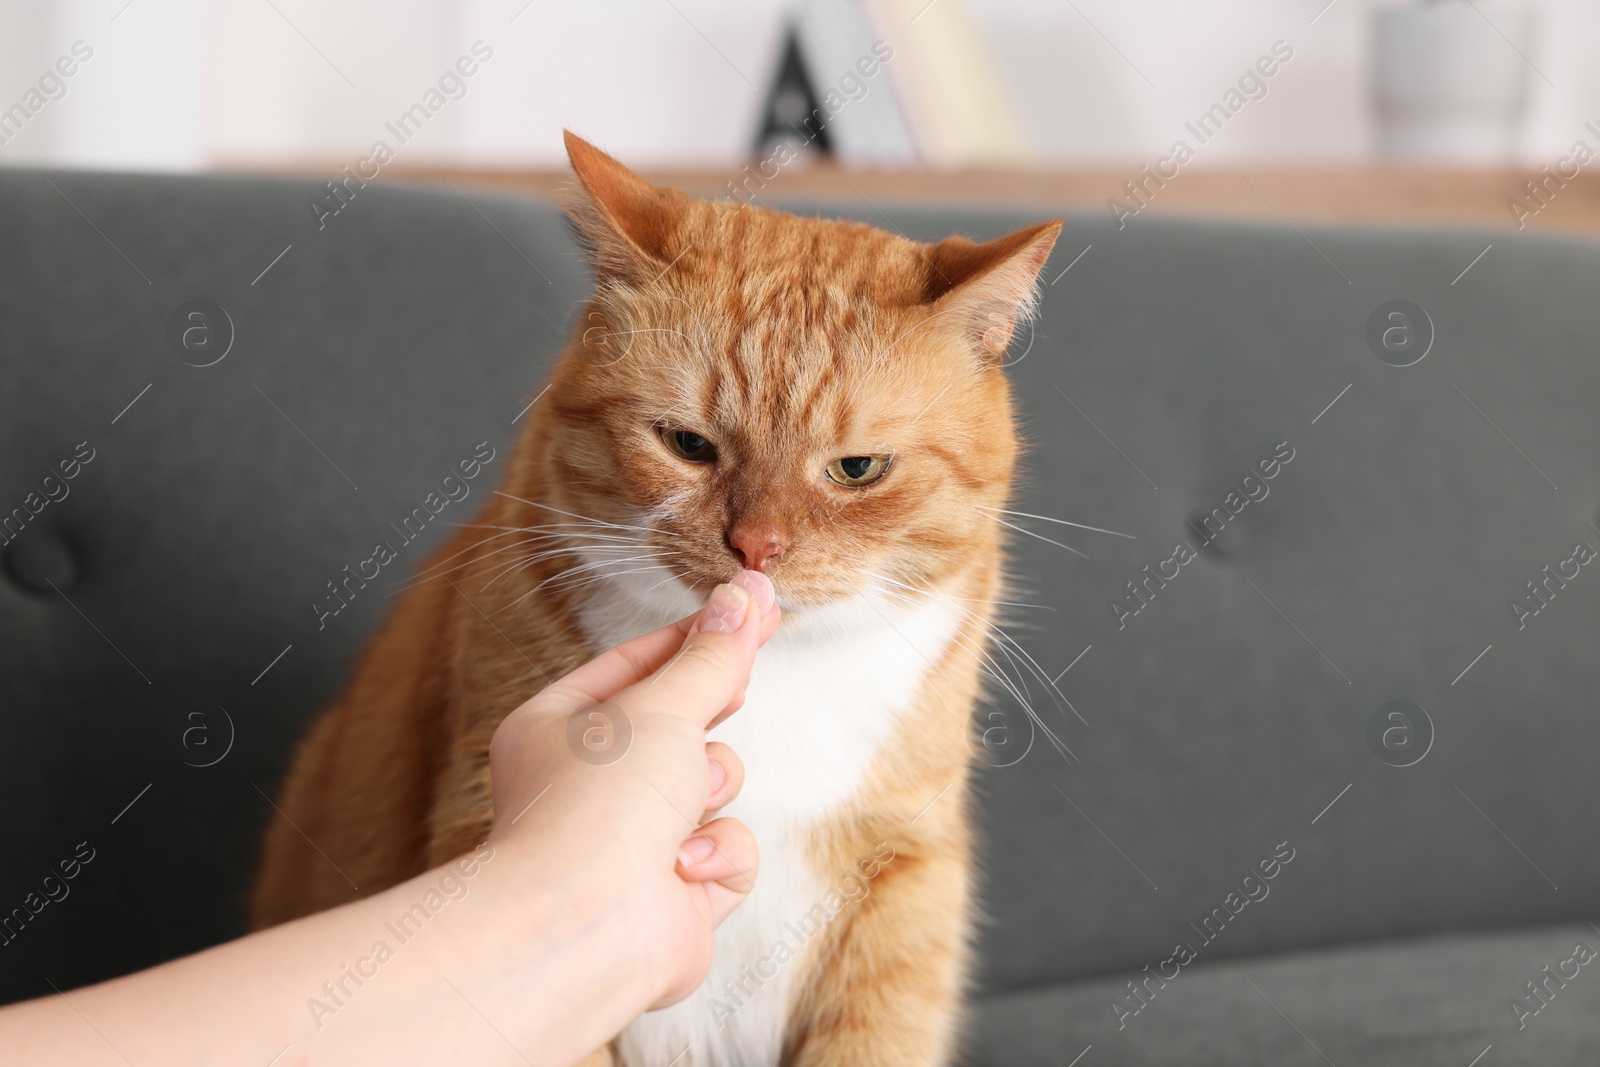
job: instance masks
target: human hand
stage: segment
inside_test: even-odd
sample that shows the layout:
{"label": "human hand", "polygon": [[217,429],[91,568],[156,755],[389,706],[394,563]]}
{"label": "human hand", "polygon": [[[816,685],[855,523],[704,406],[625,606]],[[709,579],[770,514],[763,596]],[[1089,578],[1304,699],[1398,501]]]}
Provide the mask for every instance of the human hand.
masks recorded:
{"label": "human hand", "polygon": [[[756,650],[775,631],[780,615],[769,580],[748,570],[714,591],[705,610],[608,651],[549,686],[504,719],[489,749],[495,816],[490,840],[499,854],[532,857],[530,877],[546,887],[556,884],[563,917],[623,932],[615,950],[624,957],[635,1013],[675,1002],[696,988],[710,967],[714,929],[752,889],[758,849],[748,828],[731,817],[700,821],[736,797],[743,782],[743,765],[728,746],[704,740],[707,730],[740,708]],[[600,764],[580,758],[572,739],[590,728],[609,730],[618,746],[632,730],[621,756]]]}
{"label": "human hand", "polygon": [[[642,1012],[688,996],[710,968],[714,929],[751,889],[758,854],[750,830],[731,818],[699,822],[738,794],[744,769],[731,749],[705,740],[707,729],[739,708],[756,651],[779,624],[771,584],[748,570],[714,592],[707,610],[606,652],[536,695],[504,720],[491,743],[494,851],[472,880],[472,896],[439,912],[381,976],[341,1004],[336,1025],[306,1011],[307,997],[372,949],[373,938],[450,876],[464,886],[451,863],[369,896],[140,973],[0,1010],[0,1061],[22,1064],[245,1061],[245,1051],[296,1050],[295,1062],[414,1064],[488,1062],[510,1048],[535,1067],[567,1065],[606,1043]],[[566,739],[569,719],[601,707],[631,728],[631,743],[620,759],[602,766],[581,760]],[[204,1002],[217,1009],[196,1015],[192,1005]]]}

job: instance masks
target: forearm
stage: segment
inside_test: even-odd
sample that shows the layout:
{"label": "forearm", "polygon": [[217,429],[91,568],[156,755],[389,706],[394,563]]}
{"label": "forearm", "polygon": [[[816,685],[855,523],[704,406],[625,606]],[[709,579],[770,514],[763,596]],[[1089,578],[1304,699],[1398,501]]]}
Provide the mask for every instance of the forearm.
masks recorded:
{"label": "forearm", "polygon": [[540,1067],[569,1064],[603,1043],[649,999],[646,989],[631,990],[621,929],[577,894],[540,881],[537,871],[502,851],[465,878],[454,866],[438,869],[371,897],[127,977],[0,1010],[0,1059],[9,1064],[268,1064],[465,1064],[527,1061]]}
{"label": "forearm", "polygon": [[[718,586],[704,615],[649,633],[580,667],[509,715],[496,732],[489,755],[495,788],[496,821],[493,845],[374,895],[138,974],[0,1009],[0,1064],[168,1065],[447,1064],[527,1063],[530,1067],[567,1067],[600,1048],[643,1011],[690,994],[710,968],[715,928],[748,893],[760,859],[750,830],[731,818],[697,819],[735,799],[744,773],[734,752],[704,739],[710,723],[737,710],[756,649],[777,627],[780,615],[766,578],[743,571],[739,585]],[[565,755],[571,717],[607,701],[635,725],[627,760],[597,767]],[[548,792],[538,818],[514,826]],[[689,834],[710,843],[708,848],[685,849]]]}

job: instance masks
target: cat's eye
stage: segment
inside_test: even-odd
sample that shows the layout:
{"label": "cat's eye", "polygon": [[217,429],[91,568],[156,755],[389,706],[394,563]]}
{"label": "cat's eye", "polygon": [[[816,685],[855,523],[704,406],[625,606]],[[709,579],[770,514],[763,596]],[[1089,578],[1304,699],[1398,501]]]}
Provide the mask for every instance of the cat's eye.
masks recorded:
{"label": "cat's eye", "polygon": [[669,428],[665,428],[660,431],[663,442],[672,453],[682,459],[694,463],[707,463],[715,459],[717,454],[715,447],[710,441],[693,431]]}
{"label": "cat's eye", "polygon": [[848,487],[861,487],[877,481],[885,474],[889,466],[889,456],[852,456],[835,460],[827,465],[826,472],[829,478],[836,483]]}

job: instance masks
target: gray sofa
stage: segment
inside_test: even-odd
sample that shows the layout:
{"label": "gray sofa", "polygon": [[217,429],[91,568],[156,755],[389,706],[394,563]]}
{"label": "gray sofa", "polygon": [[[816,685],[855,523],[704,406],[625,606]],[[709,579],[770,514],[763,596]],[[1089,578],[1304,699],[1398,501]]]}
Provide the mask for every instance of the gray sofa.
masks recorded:
{"label": "gray sofa", "polygon": [[[1521,234],[1336,231],[1073,216],[1045,276],[1043,316],[1013,357],[1033,452],[1017,510],[1122,532],[1129,538],[1018,516],[1016,524],[1088,556],[1018,533],[1015,580],[1014,637],[1059,684],[1062,702],[1031,681],[1027,693],[1059,746],[1005,698],[981,721],[985,919],[970,1060],[995,1067],[1125,1064],[1568,1064],[1600,1061],[1599,911],[1600,572],[1576,546],[1600,550],[1600,249]],[[542,203],[375,182],[318,229],[308,182],[3,172],[0,186],[0,563],[0,844],[0,997],[16,999],[125,972],[238,934],[257,844],[292,743],[336,688],[391,601],[374,585],[321,624],[313,602],[482,441],[498,451],[473,494],[491,490],[525,406],[586,291],[586,272],[557,213]],[[995,235],[1053,212],[836,207],[919,238]],[[410,568],[479,502],[452,503],[404,552]]]}

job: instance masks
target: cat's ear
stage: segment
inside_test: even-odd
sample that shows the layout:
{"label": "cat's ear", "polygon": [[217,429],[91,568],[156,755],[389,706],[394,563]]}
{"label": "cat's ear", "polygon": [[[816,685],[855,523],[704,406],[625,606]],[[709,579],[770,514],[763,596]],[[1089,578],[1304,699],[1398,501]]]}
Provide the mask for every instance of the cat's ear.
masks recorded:
{"label": "cat's ear", "polygon": [[682,252],[675,245],[679,239],[680,227],[693,202],[681,191],[654,186],[593,145],[569,131],[564,131],[565,147],[582,191],[567,207],[601,274],[625,281],[637,281],[655,277]]}
{"label": "cat's ear", "polygon": [[927,249],[929,270],[924,300],[936,313],[967,332],[975,349],[989,357],[999,358],[1006,350],[1018,322],[1030,318],[1037,306],[1036,280],[1062,230],[1061,219],[1033,226],[983,244],[955,235]]}

